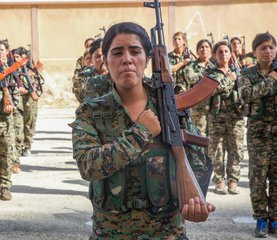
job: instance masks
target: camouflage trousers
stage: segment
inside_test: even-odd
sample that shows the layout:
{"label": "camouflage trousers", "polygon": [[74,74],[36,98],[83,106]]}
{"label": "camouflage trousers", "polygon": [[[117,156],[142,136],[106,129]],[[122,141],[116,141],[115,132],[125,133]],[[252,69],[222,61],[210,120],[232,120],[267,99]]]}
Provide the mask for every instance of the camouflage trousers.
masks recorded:
{"label": "camouflage trousers", "polygon": [[15,137],[15,148],[16,150],[14,155],[13,164],[20,164],[20,158],[23,146],[24,146],[24,125],[23,116],[23,112],[17,109],[13,112],[14,125]]}
{"label": "camouflage trousers", "polygon": [[209,113],[208,108],[208,100],[202,102],[194,107],[193,106],[192,113],[192,117],[193,121],[198,129],[199,129],[201,135],[204,136],[208,136],[208,117]]}
{"label": "camouflage trousers", "polygon": [[187,240],[185,233],[185,227],[181,216],[179,213],[172,217],[167,217],[160,219],[155,218],[151,217],[143,210],[132,210],[128,213],[114,214],[101,211],[95,210],[92,218],[93,222],[93,233],[90,240],[114,239],[121,240],[163,240]]}
{"label": "camouflage trousers", "polygon": [[13,154],[15,149],[15,141],[14,126],[13,119],[12,115],[8,116],[0,116],[0,150],[1,148],[0,155],[0,187],[3,187],[10,188],[12,184],[11,180],[12,170],[12,159],[14,158]]}
{"label": "camouflage trousers", "polygon": [[[209,149],[209,154],[211,158],[213,163],[214,171],[213,182],[218,183],[225,180],[227,175],[227,179],[230,180],[238,181],[240,177],[240,163],[243,159],[244,155],[243,145],[244,135],[244,122],[243,118],[237,114],[233,113],[228,114],[210,115],[211,124],[208,125],[213,127],[209,131],[210,142]],[[225,162],[225,150],[227,153],[227,165]],[[225,165],[226,165],[226,176],[225,173]]]}
{"label": "camouflage trousers", "polygon": [[37,118],[38,106],[38,102],[33,100],[30,95],[24,95],[23,97],[24,117],[24,147],[28,149],[31,149],[31,146],[33,141],[33,137],[35,133],[36,122]]}
{"label": "camouflage trousers", "polygon": [[[254,214],[254,218],[269,218],[277,220],[277,121],[268,122],[258,121],[253,121],[249,120],[248,125],[247,140],[249,156],[249,176],[250,194],[252,206]],[[267,190],[267,185],[269,187]]]}

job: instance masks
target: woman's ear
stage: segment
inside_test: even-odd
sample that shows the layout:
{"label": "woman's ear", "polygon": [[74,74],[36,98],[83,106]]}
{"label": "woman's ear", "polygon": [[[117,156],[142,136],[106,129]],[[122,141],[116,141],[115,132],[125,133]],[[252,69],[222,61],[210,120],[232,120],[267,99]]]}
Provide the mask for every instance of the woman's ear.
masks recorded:
{"label": "woman's ear", "polygon": [[252,52],[254,57],[256,58],[256,50],[252,50],[254,51]]}
{"label": "woman's ear", "polygon": [[147,57],[146,59],[145,70],[148,66],[148,64],[151,58],[152,57]]}

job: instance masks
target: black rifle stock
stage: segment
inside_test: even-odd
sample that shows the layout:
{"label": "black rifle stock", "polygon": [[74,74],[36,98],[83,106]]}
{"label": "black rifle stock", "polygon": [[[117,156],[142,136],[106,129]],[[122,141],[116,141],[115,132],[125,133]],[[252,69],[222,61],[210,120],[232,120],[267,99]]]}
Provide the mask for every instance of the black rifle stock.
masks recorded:
{"label": "black rifle stock", "polygon": [[35,89],[33,85],[33,82],[28,72],[28,70],[25,64],[23,67],[22,65],[24,75],[27,81],[28,85],[28,91],[30,95],[34,101],[38,101],[39,97],[37,94]]}
{"label": "black rifle stock", "polygon": [[156,15],[156,26],[151,29],[151,39],[153,47],[152,66],[153,70],[152,83],[157,92],[158,100],[158,114],[162,130],[161,134],[163,143],[164,143],[170,147],[176,162],[176,175],[179,209],[182,210],[184,205],[188,203],[191,198],[198,197],[205,202],[205,199],[193,172],[188,161],[183,144],[183,135],[180,127],[178,110],[177,110],[174,92],[174,81],[171,74],[169,66],[169,62],[166,47],[164,43],[163,26],[161,15],[160,4],[158,0],[153,1],[155,2],[145,2],[143,6],[147,7],[154,8]]}

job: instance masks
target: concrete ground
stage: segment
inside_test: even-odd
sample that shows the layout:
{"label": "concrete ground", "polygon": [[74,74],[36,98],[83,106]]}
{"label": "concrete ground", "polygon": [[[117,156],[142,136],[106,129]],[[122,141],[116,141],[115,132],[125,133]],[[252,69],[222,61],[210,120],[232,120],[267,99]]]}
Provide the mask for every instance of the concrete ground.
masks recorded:
{"label": "concrete ground", "polygon": [[[21,157],[22,173],[12,176],[13,185],[11,189],[13,197],[12,201],[0,201],[0,240],[37,240],[41,239],[56,240],[88,240],[91,230],[91,224],[90,220],[92,209],[88,196],[88,183],[81,179],[75,162],[72,158],[71,131],[67,124],[74,120],[74,109],[39,109],[37,128],[32,150],[32,154],[28,157]],[[205,223],[193,223],[187,222],[187,232],[190,240],[248,240],[255,239],[253,233],[255,223],[251,216],[252,212],[250,203],[247,173],[247,153],[241,165],[241,180],[239,184],[241,193],[235,196],[231,195],[220,196],[213,193],[214,184],[210,184],[207,201],[215,204],[217,209]]]}

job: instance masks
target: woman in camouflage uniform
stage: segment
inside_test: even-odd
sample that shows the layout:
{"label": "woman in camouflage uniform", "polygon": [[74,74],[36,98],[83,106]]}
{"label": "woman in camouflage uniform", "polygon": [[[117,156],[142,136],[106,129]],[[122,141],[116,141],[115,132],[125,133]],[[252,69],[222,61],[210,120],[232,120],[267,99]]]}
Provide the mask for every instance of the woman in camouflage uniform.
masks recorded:
{"label": "woman in camouflage uniform", "polygon": [[[250,193],[254,217],[257,221],[255,232],[256,237],[266,237],[268,234],[268,227],[277,238],[277,73],[273,66],[273,61],[276,54],[276,40],[270,33],[261,33],[256,36],[252,43],[252,48],[254,55],[257,59],[257,65],[247,69],[242,72],[242,77],[239,88],[245,109],[248,109],[247,136],[247,143],[249,155],[249,175]],[[269,182],[269,190],[267,195],[267,179]]]}
{"label": "woman in camouflage uniform", "polygon": [[[199,56],[197,60],[191,62],[186,66],[184,70],[184,74],[185,78],[188,83],[190,88],[199,82],[202,78],[206,69],[214,67],[214,63],[210,59],[212,55],[212,44],[206,39],[201,39],[197,44],[196,51]],[[206,100],[192,108],[192,116],[193,120],[197,127],[200,131],[201,135],[206,136],[207,134],[207,124],[208,116],[209,102],[210,101]]]}
{"label": "woman in camouflage uniform", "polygon": [[[219,81],[220,85],[218,86],[210,100],[210,114],[211,128],[209,128],[209,135],[211,142],[209,146],[209,153],[213,162],[214,170],[213,180],[215,184],[215,193],[220,194],[227,194],[225,187],[225,170],[227,175],[228,191],[231,194],[238,194],[237,183],[240,177],[240,163],[243,159],[244,120],[242,115],[240,112],[240,106],[238,100],[238,95],[236,87],[238,77],[235,72],[230,69],[230,60],[232,51],[230,46],[225,40],[216,44],[213,49],[217,62],[217,67],[207,70],[206,74],[211,78]],[[228,154],[227,158],[226,171],[225,169],[224,156],[225,150]]]}
{"label": "woman in camouflage uniform", "polygon": [[186,45],[186,37],[184,33],[180,32],[176,32],[173,36],[173,42],[174,50],[168,54],[171,71],[172,74],[174,78],[175,84],[175,88],[174,90],[176,94],[178,94],[187,90],[189,86],[185,79],[184,72],[185,66],[191,61],[189,52],[188,51]]}
{"label": "woman in camouflage uniform", "polygon": [[157,100],[152,88],[143,83],[143,75],[151,54],[151,43],[145,30],[139,25],[128,22],[113,25],[107,32],[104,38],[102,47],[106,65],[114,82],[114,87],[111,93],[95,99],[90,102],[81,104],[76,111],[76,120],[70,125],[73,129],[73,150],[82,178],[92,182],[90,192],[90,196],[93,206],[93,233],[91,239],[187,239],[182,217],[194,221],[201,221],[207,218],[209,211],[213,211],[212,205],[206,205],[197,198],[191,199],[189,205],[185,205],[181,214],[178,209],[178,203],[176,198],[175,165],[170,150],[161,143],[160,135],[161,130],[156,108]]}
{"label": "woman in camouflage uniform", "polygon": [[[0,93],[0,157],[0,200],[11,200],[12,196],[10,190],[12,184],[11,180],[12,170],[12,162],[14,158],[15,144],[14,126],[12,113],[18,103],[17,94],[18,96],[18,90],[16,86],[15,82],[11,74],[8,74],[5,78],[1,80]],[[0,72],[3,73],[10,66],[8,57],[9,51],[9,47],[7,41],[0,41]],[[9,96],[10,98],[8,101],[4,96]]]}

